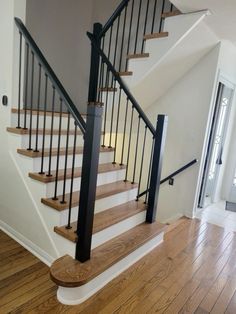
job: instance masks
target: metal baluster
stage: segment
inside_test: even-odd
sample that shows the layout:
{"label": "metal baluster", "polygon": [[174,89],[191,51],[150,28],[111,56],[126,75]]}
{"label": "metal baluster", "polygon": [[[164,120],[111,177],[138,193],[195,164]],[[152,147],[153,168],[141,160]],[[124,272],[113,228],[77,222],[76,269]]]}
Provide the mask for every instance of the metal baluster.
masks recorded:
{"label": "metal baluster", "polygon": [[[133,23],[133,19],[134,5],[134,0],[132,2],[131,12],[130,23],[129,28],[129,32],[127,46],[127,57],[129,54],[130,44],[131,36],[131,32]],[[125,70],[127,70],[128,66],[128,59],[126,59],[126,63]]]}
{"label": "metal baluster", "polygon": [[114,148],[114,155],[113,164],[116,164],[116,155],[117,147],[118,133],[119,119],[120,115],[120,111],[121,97],[121,88],[120,86],[119,96],[118,105],[117,114],[116,129],[115,141]]}
{"label": "metal baluster", "polygon": [[143,53],[144,49],[144,41],[145,43],[144,39],[144,35],[146,34],[147,23],[149,10],[150,0],[147,0],[147,5],[145,17],[144,28],[143,35],[142,44],[141,53]]}
{"label": "metal baluster", "polygon": [[151,30],[151,34],[153,34],[154,30],[155,22],[156,15],[157,5],[157,0],[155,0],[153,13],[153,17]]}
{"label": "metal baluster", "polygon": [[138,202],[140,191],[142,178],[143,168],[144,158],[146,143],[147,127],[148,126],[145,126],[144,139],[143,144],[142,155],[141,159],[140,170],[139,180],[138,187],[137,200]]}
{"label": "metal baluster", "polygon": [[20,36],[20,45],[19,50],[20,48],[19,55],[19,79],[18,96],[18,119],[17,126],[16,128],[20,129],[21,127],[20,119],[21,113],[21,80],[22,72],[21,74],[22,70],[22,34],[23,33],[19,32]]}
{"label": "metal baluster", "polygon": [[129,99],[127,97],[126,106],[125,119],[124,123],[123,138],[122,148],[121,159],[120,166],[122,166],[123,165],[124,151],[125,142],[126,134],[127,118],[128,110]]}
{"label": "metal baluster", "polygon": [[[109,81],[109,75],[106,75],[106,89],[107,89],[106,93],[105,108],[104,118],[103,127],[103,142],[102,147],[105,147],[105,141],[106,129],[107,119],[108,103],[108,99],[109,91],[108,93],[109,85],[108,87]],[[107,67],[107,69],[107,74],[109,71]]]}
{"label": "metal baluster", "polygon": [[162,16],[164,12],[165,8],[165,0],[163,0],[162,5],[161,15],[159,28],[159,32],[161,32],[163,27],[163,20],[164,20]]}
{"label": "metal baluster", "polygon": [[140,0],[139,7],[138,15],[137,26],[136,34],[135,39],[134,54],[136,54],[137,48],[138,35],[139,31],[140,18],[142,5],[142,0]]}
{"label": "metal baluster", "polygon": [[115,43],[114,56],[113,63],[113,67],[116,68],[116,60],[117,52],[118,40],[119,32],[120,20],[120,16],[119,14],[117,25],[116,38]]}
{"label": "metal baluster", "polygon": [[42,145],[42,149],[41,166],[41,172],[40,170],[39,174],[44,174],[44,162],[45,146],[45,137],[46,121],[46,117],[47,111],[46,113],[47,107],[47,96],[48,80],[48,76],[45,72],[45,90],[44,107],[44,111],[43,128],[43,132]]}
{"label": "metal baluster", "polygon": [[151,171],[153,158],[154,146],[154,137],[153,139],[151,153],[150,160],[149,169],[148,173],[147,184],[146,188],[147,192],[146,194],[144,203],[147,204],[148,195],[149,191],[148,193],[150,182]]}
{"label": "metal baluster", "polygon": [[62,121],[62,100],[60,97],[60,108],[59,125],[59,130],[58,139],[57,156],[56,168],[55,183],[55,188],[53,200],[58,200],[57,195],[58,180],[59,168],[60,154],[61,138]]}
{"label": "metal baluster", "polygon": [[125,32],[126,21],[127,15],[127,7],[126,5],[125,10],[123,25],[122,39],[121,44],[120,58],[119,65],[119,71],[121,71],[121,70],[123,55],[124,40]]}
{"label": "metal baluster", "polygon": [[39,117],[40,101],[41,85],[41,69],[42,67],[40,63],[39,64],[39,76],[38,81],[39,79],[38,84],[38,95],[37,108],[37,112],[36,129],[36,139],[35,148],[34,152],[39,152],[38,147],[38,141],[39,125]]}
{"label": "metal baluster", "polygon": [[173,3],[171,3],[170,10],[170,12],[173,12],[174,7]]}
{"label": "metal baluster", "polygon": [[77,132],[77,126],[75,123],[75,132],[74,136],[73,151],[72,167],[71,180],[70,194],[69,205],[68,222],[66,229],[71,229],[71,214],[72,206],[73,188],[74,178],[75,162],[76,150]]}
{"label": "metal baluster", "polygon": [[25,73],[26,71],[25,76],[26,74],[25,83],[25,102],[24,106],[25,104],[24,117],[24,128],[26,131],[27,127],[27,109],[28,93],[28,75],[29,59],[29,45],[30,44],[26,43],[26,68]]}
{"label": "metal baluster", "polygon": [[67,129],[67,133],[66,146],[65,157],[64,174],[63,191],[62,199],[60,203],[63,204],[65,204],[66,203],[65,198],[66,185],[67,171],[68,154],[69,145],[69,141],[70,125],[70,114],[68,111],[68,116]]}
{"label": "metal baluster", "polygon": [[135,157],[134,164],[133,173],[133,177],[132,184],[136,183],[135,182],[136,171],[137,161],[138,150],[139,142],[140,125],[140,120],[141,118],[139,115],[138,122],[138,128],[137,133],[136,144]]}
{"label": "metal baluster", "polygon": [[131,119],[130,129],[129,138],[128,150],[127,157],[127,163],[126,172],[125,181],[124,179],[125,183],[127,181],[128,173],[129,166],[130,156],[131,143],[132,137],[133,120],[134,109],[134,105],[132,108]]}
{"label": "metal baluster", "polygon": [[47,177],[51,177],[52,176],[51,171],[51,165],[52,153],[53,137],[54,120],[55,103],[55,88],[56,87],[52,86],[53,88],[52,105],[51,123],[51,125],[50,139],[49,154],[49,161]]}
{"label": "metal baluster", "polygon": [[116,87],[116,81],[114,78],[114,82],[113,89],[114,87],[113,93],[112,108],[111,116],[110,131],[110,135],[109,144],[108,148],[112,148],[111,143],[112,145],[112,137],[113,127],[114,111],[115,103]]}
{"label": "metal baluster", "polygon": [[32,149],[32,125],[33,109],[33,100],[34,84],[34,53],[35,52],[31,51],[32,58],[32,62],[31,77],[31,99],[30,116],[30,120],[29,137],[29,146],[27,150],[31,151]]}

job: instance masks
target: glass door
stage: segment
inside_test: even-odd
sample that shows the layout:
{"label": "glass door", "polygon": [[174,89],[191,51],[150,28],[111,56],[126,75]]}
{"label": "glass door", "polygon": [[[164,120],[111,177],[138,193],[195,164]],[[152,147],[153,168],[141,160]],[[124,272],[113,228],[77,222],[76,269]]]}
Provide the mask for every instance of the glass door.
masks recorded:
{"label": "glass door", "polygon": [[203,208],[209,205],[213,202],[217,183],[219,175],[220,168],[223,162],[222,157],[227,128],[227,123],[233,94],[233,90],[222,83],[219,83],[215,108],[213,118],[208,146],[207,150],[207,154],[204,167],[204,171],[199,200],[199,207]]}

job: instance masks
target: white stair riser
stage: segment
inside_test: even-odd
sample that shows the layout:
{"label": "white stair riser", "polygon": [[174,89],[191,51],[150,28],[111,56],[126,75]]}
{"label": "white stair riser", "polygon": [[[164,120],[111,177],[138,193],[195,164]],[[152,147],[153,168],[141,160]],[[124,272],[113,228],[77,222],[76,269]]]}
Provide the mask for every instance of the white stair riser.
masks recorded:
{"label": "white stair riser", "polygon": [[[97,182],[97,186],[112,183],[117,181],[124,180],[125,176],[125,171],[123,168],[122,170],[112,171],[113,172],[102,173],[98,174]],[[55,187],[55,182],[51,182],[46,184],[46,197],[51,197],[54,195]],[[77,178],[74,178],[73,183],[73,191],[77,191],[80,190],[81,178],[81,177]],[[59,182],[58,180],[57,191],[57,195],[62,195],[64,182],[65,181],[61,180]],[[67,181],[66,179],[65,189],[66,193],[70,193],[71,189],[71,181],[69,178]]]}
{"label": "white stair riser", "polygon": [[[29,146],[29,135],[22,135],[22,147],[20,148],[27,149]],[[52,138],[52,146],[53,148],[57,148],[58,146],[58,142],[59,136],[57,135],[53,135]],[[61,135],[60,142],[60,146],[61,148],[66,147],[67,136],[65,135]],[[84,141],[82,135],[77,135],[76,144],[76,146],[82,146],[84,145]],[[50,146],[51,136],[49,135],[45,135],[45,148],[49,148]],[[42,149],[43,139],[43,135],[38,135],[38,149],[40,150]],[[31,138],[31,146],[34,150],[35,149],[36,141],[36,135],[32,135]],[[69,147],[73,147],[74,143],[74,135],[69,135]]]}
{"label": "white stair riser", "polygon": [[[92,249],[93,249],[114,238],[142,223],[145,222],[146,216],[146,211],[144,211],[124,220],[109,227],[97,233],[93,234],[92,239]],[[69,254],[70,256],[74,258],[75,252],[75,243],[74,243],[63,237],[55,233],[55,236],[60,238],[59,239],[60,243],[61,255]]]}
{"label": "white stair riser", "polygon": [[[101,164],[108,163],[113,161],[114,152],[102,152],[104,153],[100,153],[99,163]],[[33,159],[33,167],[32,171],[37,172],[39,172],[41,168],[41,158],[38,157]],[[82,165],[82,161],[83,155],[81,154],[77,154],[75,160],[75,167],[81,167]],[[59,169],[64,169],[65,167],[65,157],[63,154],[59,159]],[[51,161],[51,170],[56,170],[57,157],[56,156],[52,156]],[[73,159],[72,155],[69,155],[67,161],[67,169],[71,168],[72,166],[72,159]],[[45,157],[44,160],[44,171],[48,171],[49,157]]]}
{"label": "white stair riser", "polygon": [[118,262],[96,277],[83,286],[76,288],[65,288],[59,286],[57,294],[57,298],[61,303],[69,305],[74,305],[79,304],[83,302],[93,295],[102,288],[108,283],[135,263],[158,246],[163,240],[164,233],[160,233],[159,235],[147,242],[143,245]]}
{"label": "white stair riser", "polygon": [[[125,203],[136,199],[137,193],[137,189],[134,189],[120,193],[115,194],[111,196],[96,200],[95,205],[95,212],[98,213],[114,207]],[[69,210],[67,209],[61,212],[60,213],[61,217],[60,218],[60,226],[67,224],[68,214]],[[78,208],[77,206],[71,209],[71,221],[73,222],[77,220],[78,216]]]}
{"label": "white stair riser", "polygon": [[[12,127],[16,127],[18,123],[18,115],[15,113],[11,115],[11,125]],[[62,129],[67,129],[68,122],[68,118],[63,116],[61,121],[62,123]],[[59,129],[59,122],[60,118],[58,116],[54,116],[54,129]],[[37,123],[37,117],[36,115],[32,115],[32,128],[35,129],[36,129]],[[51,128],[51,117],[52,116],[48,115],[46,117],[46,127],[47,129]],[[41,128],[42,130],[44,123],[44,117],[43,115],[39,115],[39,128]],[[30,125],[30,116],[31,115],[27,114],[26,119],[26,125],[28,129]],[[20,124],[22,128],[24,124],[24,116],[22,113],[20,116]],[[70,118],[70,129],[73,130],[74,128],[74,119],[72,118]]]}

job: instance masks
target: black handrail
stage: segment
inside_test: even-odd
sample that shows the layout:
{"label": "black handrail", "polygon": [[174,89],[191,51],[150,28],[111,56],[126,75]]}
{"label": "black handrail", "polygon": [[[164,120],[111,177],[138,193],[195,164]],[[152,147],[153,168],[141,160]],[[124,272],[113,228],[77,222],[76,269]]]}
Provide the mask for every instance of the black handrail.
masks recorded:
{"label": "black handrail", "polygon": [[133,106],[137,111],[139,115],[145,123],[153,135],[155,137],[156,133],[155,129],[150,121],[136,100],[130,92],[129,90],[120,76],[116,71],[115,69],[107,57],[101,49],[97,44],[97,42],[96,38],[94,38],[93,34],[87,31],[87,35],[91,41],[92,44],[96,50],[97,50],[101,57],[104,63],[106,63],[107,67],[109,70],[113,75],[115,79],[120,85],[125,94],[132,104]]}
{"label": "black handrail", "polygon": [[128,4],[130,0],[123,0],[116,9],[113,14],[109,19],[102,29],[99,35],[99,38],[103,37],[108,30],[121,13],[123,10]]}
{"label": "black handrail", "polygon": [[[162,184],[169,180],[174,178],[177,175],[189,168],[193,165],[197,163],[198,161],[199,160],[195,159],[193,160],[187,164],[176,171],[169,175],[165,178],[160,181],[160,184]],[[139,194],[139,198],[140,197],[144,196],[148,191],[149,193],[149,189]]]}
{"label": "black handrail", "polygon": [[51,80],[56,89],[60,96],[67,106],[69,111],[72,115],[81,130],[83,134],[85,134],[86,124],[86,123],[73,102],[56,75],[44,56],[27,29],[23,23],[19,18],[15,18],[15,23],[27,42],[28,42],[32,50],[39,60],[48,76]]}
{"label": "black handrail", "polygon": [[173,178],[177,175],[189,168],[193,165],[199,161],[196,159],[193,160],[187,164],[171,174],[165,178],[160,181],[160,184],[162,184],[169,180]]}

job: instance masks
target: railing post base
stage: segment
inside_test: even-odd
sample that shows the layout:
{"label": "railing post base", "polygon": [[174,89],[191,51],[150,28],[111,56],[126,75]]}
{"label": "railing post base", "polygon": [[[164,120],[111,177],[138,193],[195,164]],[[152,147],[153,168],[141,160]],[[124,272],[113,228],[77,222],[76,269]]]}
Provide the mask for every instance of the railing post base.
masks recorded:
{"label": "railing post base", "polygon": [[152,223],[156,220],[156,216],[159,193],[161,174],[163,157],[166,138],[168,121],[168,117],[164,115],[158,115],[155,138],[153,156],[151,173],[150,180],[150,186],[148,200],[148,207],[146,215],[146,223]]}
{"label": "railing post base", "polygon": [[82,166],[81,187],[80,192],[79,207],[78,224],[77,229],[78,241],[76,245],[76,259],[83,263],[89,259],[90,259],[92,236],[95,202],[96,194],[97,176],[99,160],[100,145],[102,121],[103,108],[101,104],[95,103],[89,103],[87,111],[87,124],[84,142],[83,162]]}

